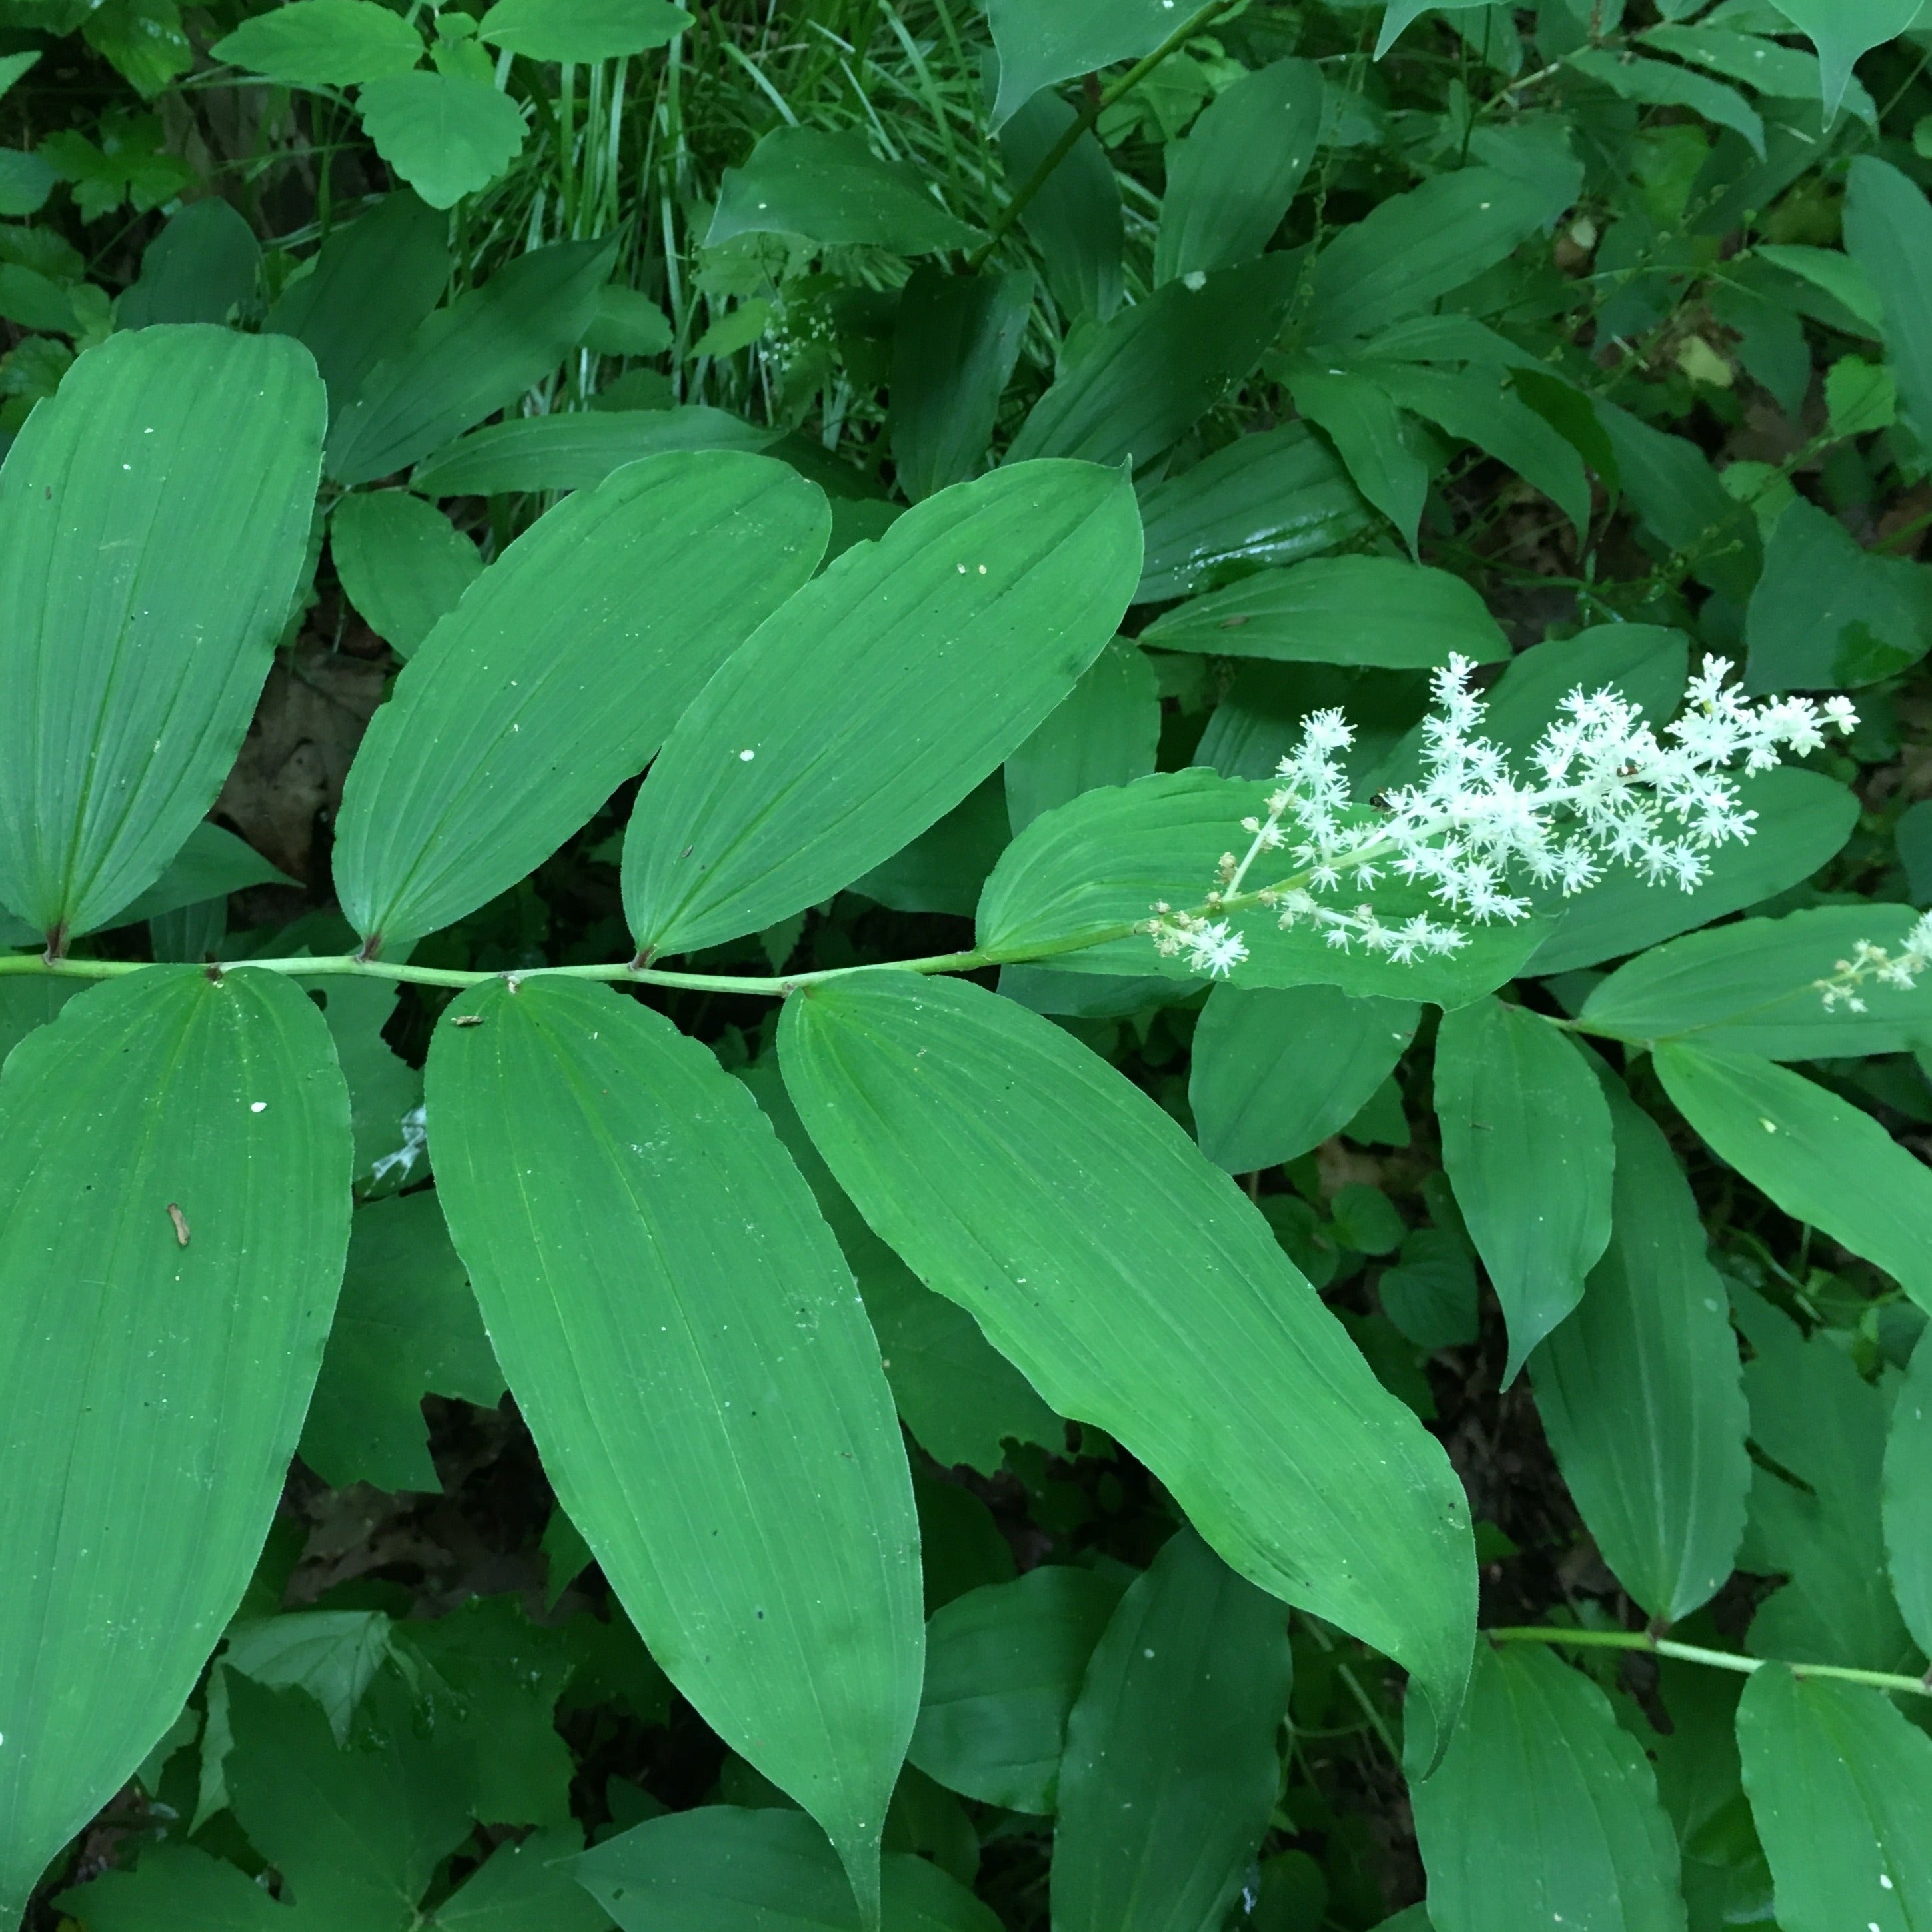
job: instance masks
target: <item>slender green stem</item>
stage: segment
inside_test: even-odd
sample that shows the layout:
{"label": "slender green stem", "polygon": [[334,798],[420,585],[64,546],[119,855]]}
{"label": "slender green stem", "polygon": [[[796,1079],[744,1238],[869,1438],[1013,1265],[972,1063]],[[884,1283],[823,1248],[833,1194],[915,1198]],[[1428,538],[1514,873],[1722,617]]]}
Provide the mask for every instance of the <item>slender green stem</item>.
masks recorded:
{"label": "slender green stem", "polygon": [[1754,1673],[1768,1664],[1781,1663],[1796,1677],[1847,1682],[1901,1694],[1932,1697],[1932,1682],[1903,1675],[1830,1665],[1760,1658],[1679,1642],[1644,1632],[1583,1630],[1542,1627],[1515,1627],[1490,1629],[1484,1633],[1492,1642],[1534,1642],[1560,1647],[1605,1648],[1647,1653],[1745,1675]]}
{"label": "slender green stem", "polygon": [[976,272],[1084,135],[1093,128],[1103,112],[1130,92],[1194,36],[1234,7],[1237,0],[1209,0],[1149,55],[1088,103],[993,220],[986,242],[970,257],[968,267]]}

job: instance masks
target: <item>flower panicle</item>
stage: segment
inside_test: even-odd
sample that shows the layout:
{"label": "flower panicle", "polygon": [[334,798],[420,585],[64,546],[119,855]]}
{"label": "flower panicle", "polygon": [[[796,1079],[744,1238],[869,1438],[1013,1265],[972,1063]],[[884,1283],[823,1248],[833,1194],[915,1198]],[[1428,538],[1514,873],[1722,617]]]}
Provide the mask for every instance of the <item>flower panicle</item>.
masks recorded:
{"label": "flower panicle", "polygon": [[1857,1015],[1868,1010],[1863,990],[1874,984],[1899,991],[1912,991],[1920,976],[1932,968],[1932,912],[1922,915],[1908,931],[1896,952],[1863,939],[1856,944],[1850,958],[1836,962],[1834,974],[1813,982],[1828,1012],[1841,1008]]}
{"label": "flower panicle", "polygon": [[[1737,780],[1810,754],[1857,725],[1856,710],[1845,698],[1749,699],[1731,683],[1729,660],[1708,657],[1691,682],[1682,712],[1660,733],[1615,688],[1573,688],[1520,768],[1485,733],[1488,707],[1474,685],[1474,661],[1455,655],[1432,676],[1432,710],[1420,728],[1420,776],[1364,806],[1354,797],[1345,762],[1355,734],[1339,710],[1309,714],[1261,812],[1243,820],[1246,854],[1224,854],[1204,911],[1185,914],[1161,904],[1144,926],[1160,952],[1222,977],[1247,958],[1247,944],[1226,915],[1251,901],[1274,911],[1280,927],[1311,926],[1339,950],[1361,950],[1399,964],[1448,956],[1468,944],[1470,926],[1522,920],[1533,910],[1532,888],[1573,896],[1600,883],[1612,866],[1630,868],[1649,883],[1693,891],[1708,876],[1712,850],[1753,836],[1756,814],[1744,807]],[[1366,898],[1348,904],[1334,896],[1370,892],[1386,880],[1420,887],[1436,907],[1394,920]],[[1249,876],[1264,860],[1292,869],[1257,888]],[[1932,934],[1924,949],[1910,970],[1932,964]]]}

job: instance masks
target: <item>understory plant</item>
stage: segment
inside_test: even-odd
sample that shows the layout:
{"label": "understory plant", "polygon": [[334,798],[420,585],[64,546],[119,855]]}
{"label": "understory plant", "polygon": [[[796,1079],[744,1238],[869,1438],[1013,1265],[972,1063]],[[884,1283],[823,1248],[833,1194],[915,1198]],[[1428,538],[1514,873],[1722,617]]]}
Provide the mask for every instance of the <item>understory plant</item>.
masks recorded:
{"label": "understory plant", "polygon": [[1906,1932],[1932,1920],[1932,23],[1915,0],[0,0],[0,1920],[41,1932]]}

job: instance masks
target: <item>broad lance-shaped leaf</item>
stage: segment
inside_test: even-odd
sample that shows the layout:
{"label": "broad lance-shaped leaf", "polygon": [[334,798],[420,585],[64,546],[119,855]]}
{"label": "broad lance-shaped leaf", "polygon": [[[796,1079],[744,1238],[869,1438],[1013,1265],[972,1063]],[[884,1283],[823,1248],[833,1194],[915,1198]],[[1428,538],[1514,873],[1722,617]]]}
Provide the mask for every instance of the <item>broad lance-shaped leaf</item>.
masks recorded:
{"label": "broad lance-shaped leaf", "polygon": [[1376,1379],[1247,1199],[1156,1105],[1053,1023],[970,983],[880,972],[827,982],[793,997],[781,1024],[781,1061],[801,1115],[839,1181],[872,1224],[934,1288],[963,1304],[1058,1412],[1107,1430],[1154,1470],[1220,1556],[1260,1588],[1339,1624],[1397,1658],[1415,1676],[1446,1731],[1463,1692],[1473,1626],[1474,1576],[1466,1501],[1442,1450]]}
{"label": "broad lance-shaped leaf", "polygon": [[907,512],[878,543],[856,545],[778,610],[718,672],[679,722],[641,790],[626,840],[624,903],[643,955],[685,952],[761,928],[822,900],[890,857],[960,802],[1055,709],[1112,638],[1141,573],[1142,548],[1137,506],[1126,476],[1085,464],[1053,461],[1015,465],[943,491]]}
{"label": "broad lance-shaped leaf", "polygon": [[1412,1762],[1411,1793],[1418,1840],[1428,1876],[1428,1919],[1435,1932],[1546,1932],[1559,1925],[1600,1932],[1683,1932],[1685,1912],[1678,1889],[1679,1856],[1674,1834],[1658,1801],[1653,1772],[1636,1738],[1619,1725],[1605,1696],[1589,1679],[1539,1648],[1480,1645],[1463,1719],[1438,1769],[1420,1779]]}
{"label": "broad lance-shaped leaf", "polygon": [[0,470],[0,903],[46,934],[77,934],[99,927],[154,880],[208,809],[240,748],[305,556],[324,420],[324,392],[308,352],[286,338],[248,337],[206,325],[178,325],[123,332],[81,356],[52,398],[36,406]]}
{"label": "broad lance-shaped leaf", "polygon": [[1759,1670],[1745,1684],[1736,1720],[1745,1789],[1774,1881],[1777,1922],[1784,1932],[1913,1932],[1932,1922],[1932,1844],[1924,1821],[1932,1813],[1932,1742],[1879,1691],[1860,1686],[1798,1677],[1774,1664]]}
{"label": "broad lance-shaped leaf", "polygon": [[48,1859],[128,1778],[176,1718],[248,1582],[273,1514],[320,1364],[342,1270],[349,1216],[348,1102],[322,1015],[293,984],[267,974],[159,968],[91,989],[11,1054],[0,1088],[0,1559],[9,1581],[0,1602],[0,1921],[11,1925]]}
{"label": "broad lance-shaped leaf", "polygon": [[366,940],[395,947],[460,917],[528,874],[646,763],[705,680],[815,569],[830,534],[824,494],[777,460],[739,452],[668,454],[628,466],[595,490],[579,493],[548,513],[506,550],[424,640],[372,723],[345,785],[334,848],[335,878],[345,914]]}
{"label": "broad lance-shaped leaf", "polygon": [[1292,1663],[1282,1605],[1232,1571],[1185,1527],[1164,1545],[1149,1569],[1126,1593],[1093,1654],[1069,1721],[1051,1877],[1054,1932],[1193,1932],[1221,1924],[1247,1871],[1275,1805],[1282,1775],[1276,1736],[1287,1706]]}
{"label": "broad lance-shaped leaf", "polygon": [[909,1477],[877,1344],[832,1234],[748,1092],[660,1016],[605,987],[542,976],[464,994],[433,1036],[427,1082],[439,1191],[498,1355],[559,1496],[664,1671],[723,1738],[819,1819],[875,1918],[880,1831],[917,1711],[923,1648],[917,1534]]}
{"label": "broad lance-shaped leaf", "polygon": [[1896,1142],[1870,1114],[1789,1069],[1766,1060],[1710,1054],[1668,1042],[1657,1048],[1654,1062],[1670,1099],[1712,1150],[1795,1219],[1819,1228],[1894,1276],[1913,1300],[1932,1308],[1932,1175],[1922,1162]]}
{"label": "broad lance-shaped leaf", "polygon": [[1531,1358],[1537,1408],[1565,1480],[1606,1561],[1627,1590],[1652,1616],[1673,1622],[1708,1600],[1730,1574],[1744,1531],[1752,1472],[1746,1447],[1748,1420],[1724,1283],[1706,1256],[1707,1239],[1690,1187],[1662,1130],[1607,1074],[1604,1079],[1616,1144],[1610,1246],[1591,1274],[1582,1302]]}
{"label": "broad lance-shaped leaf", "polygon": [[1932,1656],[1932,1348],[1924,1346],[1922,1334],[1898,1393],[1890,1423],[1883,1469],[1882,1521],[1890,1574],[1899,1611],[1921,1650]]}
{"label": "broad lance-shaped leaf", "polygon": [[1613,1158],[1610,1116],[1595,1075],[1573,1043],[1539,1014],[1492,998],[1444,1015],[1436,1045],[1435,1094],[1445,1164],[1459,1206],[1505,1312],[1510,1342],[1504,1384],[1512,1382],[1531,1350],[1563,1321],[1583,1296],[1585,1278],[1610,1241]]}

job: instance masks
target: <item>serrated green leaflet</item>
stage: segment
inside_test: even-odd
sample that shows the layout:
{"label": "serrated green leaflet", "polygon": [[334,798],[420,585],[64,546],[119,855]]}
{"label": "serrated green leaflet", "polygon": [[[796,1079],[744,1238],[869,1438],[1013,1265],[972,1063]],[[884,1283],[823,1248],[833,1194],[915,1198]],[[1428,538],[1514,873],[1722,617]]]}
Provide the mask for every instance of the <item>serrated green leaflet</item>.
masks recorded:
{"label": "serrated green leaflet", "polygon": [[1402,1661],[1446,1727],[1460,1700],[1468,1656],[1474,1581],[1466,1502],[1441,1450],[1380,1385],[1246,1200],[1155,1104],[1052,1023],[973,985],[881,973],[818,987],[788,1003],[780,1037],[786,1081],[826,1162],[868,1220],[934,1288],[962,1303],[1058,1412],[1106,1429],[1154,1470],[1222,1558],[1262,1588],[1340,1624]]}
{"label": "serrated green leaflet", "polygon": [[1636,1602],[1664,1622],[1676,1622],[1708,1600],[1730,1573],[1743,1532],[1751,1475],[1739,1361],[1722,1278],[1709,1262],[1695,1198],[1662,1130],[1606,1075],[1616,1160],[1609,1247],[1591,1274],[1582,1303],[1541,1346],[1530,1364],[1538,1408],[1566,1482],[1606,1561]]}
{"label": "serrated green leaflet", "polygon": [[680,952],[758,929],[826,897],[892,855],[952,808],[1022,744],[1067,694],[1111,638],[1141,573],[1138,510],[1125,476],[1081,463],[1019,464],[941,492],[906,513],[880,542],[850,550],[777,613],[720,671],[684,714],[640,792],[624,844],[624,903],[642,955]]}
{"label": "serrated green leaflet", "polygon": [[833,1237],[748,1093],[661,1017],[604,987],[542,978],[470,992],[451,1010],[432,1040],[427,1079],[440,1193],[498,1354],[560,1497],[668,1675],[728,1743],[813,1811],[836,1844],[861,1897],[876,1900],[879,1832],[916,1712],[922,1649],[917,1544],[909,1478],[876,1344]]}
{"label": "serrated green leaflet", "polygon": [[1744,1784],[1775,1882],[1778,1924],[1787,1932],[1835,1932],[1876,1925],[1881,1932],[1915,1932],[1932,1921],[1932,1851],[1922,1824],[1932,1801],[1932,1742],[1879,1692],[1854,1685],[1803,1680],[1774,1664],[1756,1672],[1744,1690],[1736,1720]]}
{"label": "serrated green leaflet", "polygon": [[704,681],[816,568],[830,529],[823,494],[777,461],[734,452],[662,456],[632,466],[553,509],[502,554],[422,644],[371,726],[345,787],[334,859],[344,913],[362,934],[396,944],[445,926],[512,885],[553,850],[648,760]]}
{"label": "serrated green leaflet", "polygon": [[359,92],[358,106],[364,130],[382,158],[431,208],[445,209],[500,178],[520,152],[526,132],[523,114],[515,102],[486,81],[458,74],[419,70],[382,76],[367,82]]}
{"label": "serrated green leaflet", "polygon": [[1276,1736],[1287,1706],[1292,1662],[1282,1605],[1230,1570],[1186,1528],[1171,1538],[1123,1598],[1093,1655],[1068,1724],[1051,1883],[1054,1932],[1189,1932],[1220,1922],[1241,1886],[1274,1809],[1281,1778]]}
{"label": "serrated green leaflet", "polygon": [[242,337],[212,326],[185,324],[124,332],[82,356],[13,443],[0,479],[0,677],[10,695],[0,718],[0,902],[44,934],[70,937],[99,927],[154,880],[209,807],[237,753],[288,613],[307,544],[322,426],[324,394],[308,353],[286,338]]}
{"label": "serrated green leaflet", "polygon": [[1667,1042],[1657,1049],[1654,1064],[1671,1100],[1714,1151],[1797,1220],[1816,1226],[1893,1276],[1914,1300],[1932,1307],[1932,1174],[1870,1116],[1824,1088],[1770,1061],[1707,1053],[1689,1046]]}
{"label": "serrated green leaflet", "polygon": [[248,1582],[273,1512],[323,1350],[347,1238],[348,1105],[322,1017],[295,986],[272,976],[165,968],[94,988],[14,1051],[0,1080],[0,1133],[16,1154],[0,1176],[0,1544],[11,1582],[0,1612],[0,1910],[17,1915],[46,1861],[124,1781],[176,1716]]}
{"label": "serrated green leaflet", "polygon": [[413,68],[423,56],[422,40],[406,21],[374,0],[292,0],[290,3],[247,20],[210,49],[212,56],[290,87],[338,86],[366,82]]}
{"label": "serrated green leaflet", "polygon": [[1090,1657],[1120,1597],[1119,1582],[1068,1564],[1045,1564],[1012,1581],[982,1586],[943,1606],[928,1623],[927,1670],[920,1717],[909,1753],[909,1761],[938,1783],[982,1802],[1041,1816],[1054,1810],[1066,1724]]}
{"label": "serrated green leaflet", "polygon": [[1513,1381],[1526,1356],[1582,1298],[1586,1277],[1610,1238],[1612,1152],[1610,1118],[1594,1074],[1573,1043],[1538,1014],[1492,998],[1445,1015],[1437,1036],[1434,1092],[1446,1168],[1462,1215],[1503,1306],[1510,1336],[1504,1383]]}
{"label": "serrated green leaflet", "polygon": [[1429,1920],[1437,1932],[1546,1932],[1554,1924],[1585,1927],[1594,1932],[1683,1932],[1677,1846],[1657,1797],[1654,1778],[1637,1740],[1618,1725],[1606,1697],[1588,1679],[1539,1649],[1481,1646],[1461,1726],[1438,1769],[1410,1786],[1418,1835],[1429,1880]]}

